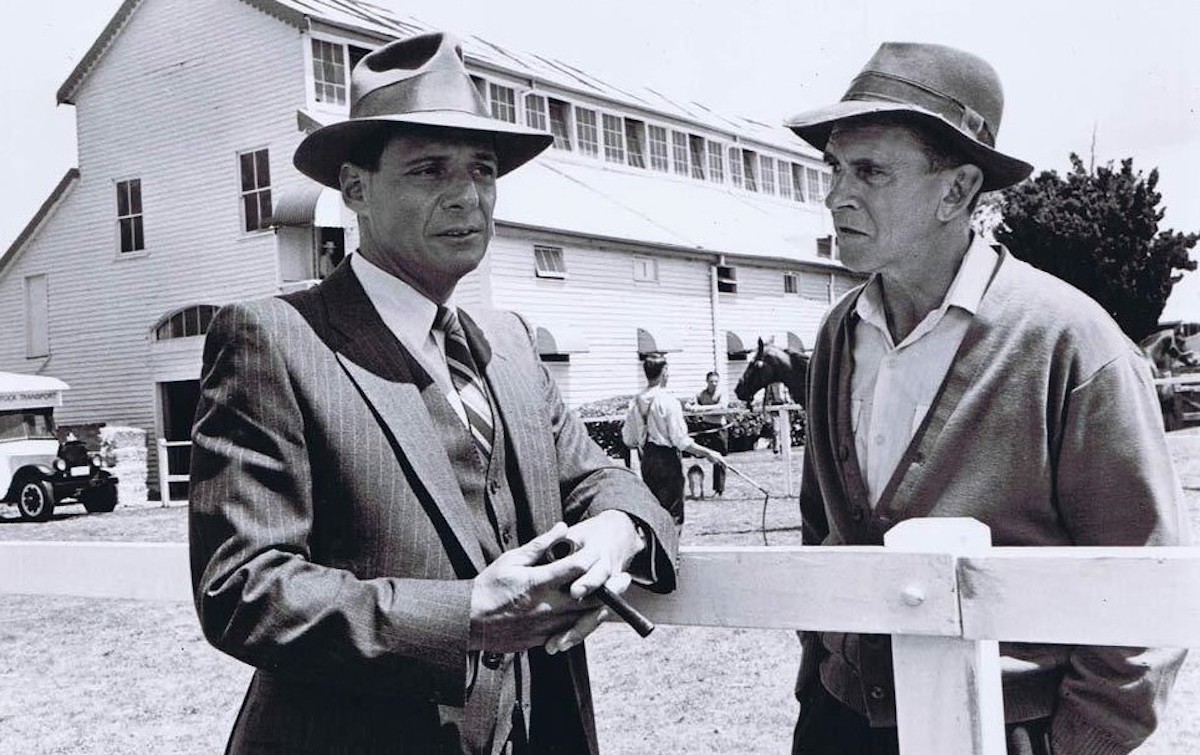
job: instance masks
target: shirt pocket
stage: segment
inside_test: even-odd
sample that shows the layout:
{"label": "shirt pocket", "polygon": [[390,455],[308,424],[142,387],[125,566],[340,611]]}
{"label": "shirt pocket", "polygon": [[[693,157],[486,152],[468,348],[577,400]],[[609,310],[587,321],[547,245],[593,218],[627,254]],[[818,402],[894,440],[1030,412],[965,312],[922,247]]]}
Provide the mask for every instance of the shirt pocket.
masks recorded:
{"label": "shirt pocket", "polygon": [[909,437],[910,439],[915,436],[923,421],[931,405],[928,403],[915,404],[910,424]]}

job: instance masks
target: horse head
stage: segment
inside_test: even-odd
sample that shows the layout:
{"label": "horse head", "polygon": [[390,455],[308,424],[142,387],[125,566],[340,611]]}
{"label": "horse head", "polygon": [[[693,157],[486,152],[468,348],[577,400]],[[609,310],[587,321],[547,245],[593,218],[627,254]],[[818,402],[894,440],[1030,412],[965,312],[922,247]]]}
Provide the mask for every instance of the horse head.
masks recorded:
{"label": "horse head", "polygon": [[737,398],[749,404],[756,393],[774,382],[783,382],[792,394],[793,400],[803,402],[806,394],[808,357],[801,353],[790,350],[786,350],[759,338],[756,351],[738,383],[734,392]]}

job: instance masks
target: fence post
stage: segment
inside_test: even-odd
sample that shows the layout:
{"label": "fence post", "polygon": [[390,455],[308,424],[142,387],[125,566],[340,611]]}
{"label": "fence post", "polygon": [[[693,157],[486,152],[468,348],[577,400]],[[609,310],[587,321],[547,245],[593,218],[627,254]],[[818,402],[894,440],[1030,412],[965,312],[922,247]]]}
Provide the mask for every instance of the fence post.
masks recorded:
{"label": "fence post", "polygon": [[170,501],[170,495],[169,480],[170,476],[168,446],[165,438],[157,438],[158,460],[157,469],[159,481],[160,497],[160,506],[167,506]]}
{"label": "fence post", "polygon": [[[998,648],[997,641],[970,641],[959,637],[894,635],[892,639],[898,733],[901,754],[958,753],[965,755],[1004,755],[1006,750]],[[930,518],[904,521],[884,535],[887,548],[908,552],[933,552],[959,555],[984,552],[991,546],[990,529],[972,519]],[[899,597],[906,605],[917,606],[925,599],[920,587],[914,585]]]}

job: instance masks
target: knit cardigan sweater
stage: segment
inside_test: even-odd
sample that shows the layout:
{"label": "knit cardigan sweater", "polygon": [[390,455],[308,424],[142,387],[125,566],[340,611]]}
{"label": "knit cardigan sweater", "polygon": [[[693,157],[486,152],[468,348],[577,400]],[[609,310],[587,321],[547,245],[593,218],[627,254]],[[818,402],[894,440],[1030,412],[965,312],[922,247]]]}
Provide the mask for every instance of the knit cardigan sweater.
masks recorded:
{"label": "knit cardigan sweater", "polygon": [[[989,526],[995,546],[1132,546],[1181,544],[1189,541],[1179,484],[1171,463],[1150,371],[1135,347],[1099,306],[1079,291],[1002,251],[993,278],[935,399],[873,510],[856,455],[850,415],[851,373],[857,289],[834,306],[821,327],[810,366],[808,431],[801,496],[805,544],[880,545],[887,530],[904,519],[929,516],[972,517]],[[1154,730],[1184,651],[1132,648],[1001,644],[1005,717],[1010,722],[1051,716],[1054,751],[1076,755],[1128,753]],[[821,643],[806,641],[797,695],[819,675],[827,690],[878,726],[896,725],[890,641],[886,636],[824,633]]]}

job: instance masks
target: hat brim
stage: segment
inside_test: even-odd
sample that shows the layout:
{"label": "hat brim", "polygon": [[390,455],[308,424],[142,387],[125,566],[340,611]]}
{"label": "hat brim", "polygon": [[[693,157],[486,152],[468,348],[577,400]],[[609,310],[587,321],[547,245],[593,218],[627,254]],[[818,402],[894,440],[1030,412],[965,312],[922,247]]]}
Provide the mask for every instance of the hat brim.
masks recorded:
{"label": "hat brim", "polygon": [[823,153],[831,131],[838,122],[861,118],[865,119],[874,114],[893,112],[908,112],[925,118],[947,135],[954,139],[957,146],[972,164],[978,165],[985,175],[981,191],[994,191],[1018,183],[1028,177],[1033,171],[1032,165],[987,146],[964,134],[938,114],[910,104],[875,101],[859,101],[851,100],[799,114],[787,119],[784,124],[802,139]]}
{"label": "hat brim", "polygon": [[492,136],[498,161],[497,172],[501,176],[526,163],[551,145],[554,139],[550,134],[492,118],[459,111],[420,111],[397,115],[350,119],[325,126],[309,134],[298,146],[293,157],[295,167],[310,178],[335,189],[340,188],[339,176],[341,167],[357,143],[366,136],[383,128],[402,129],[405,124],[477,133]]}

